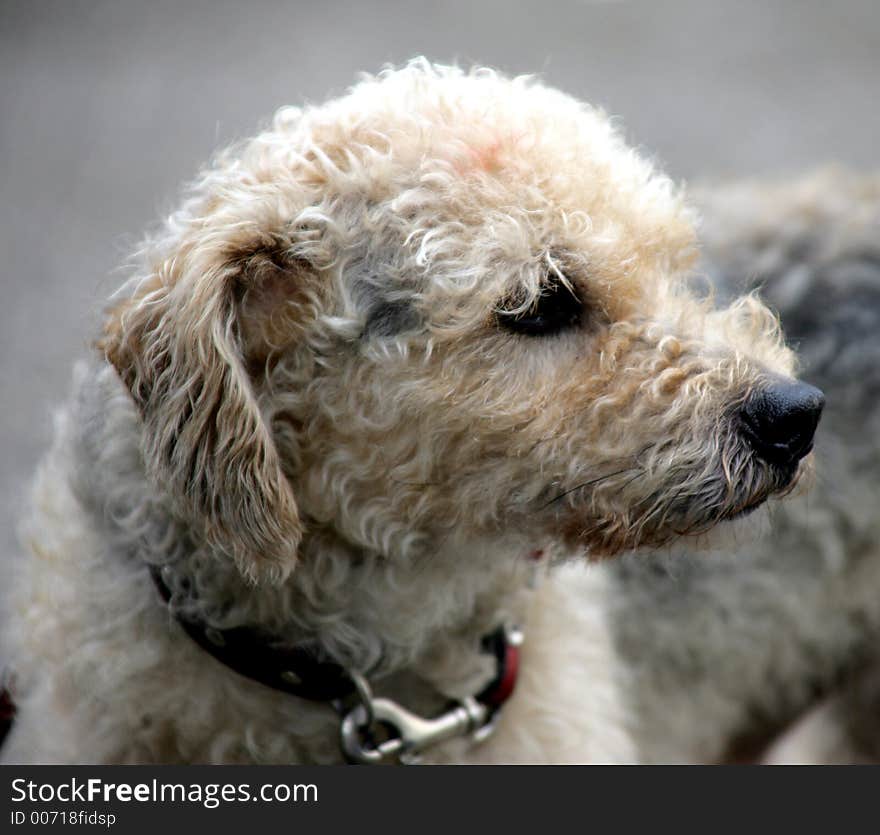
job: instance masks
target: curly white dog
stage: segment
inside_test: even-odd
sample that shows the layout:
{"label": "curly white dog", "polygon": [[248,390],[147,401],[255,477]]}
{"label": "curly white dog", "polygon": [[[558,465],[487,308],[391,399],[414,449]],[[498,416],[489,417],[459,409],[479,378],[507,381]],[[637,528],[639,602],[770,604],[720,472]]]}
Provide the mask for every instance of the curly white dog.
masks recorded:
{"label": "curly white dog", "polygon": [[[78,373],[74,397],[59,417],[56,439],[37,479],[28,534],[31,556],[18,579],[11,635],[19,716],[4,755],[13,762],[299,762],[433,760],[506,762],[631,761],[639,758],[621,672],[600,604],[607,577],[586,561],[665,544],[743,515],[793,486],[807,468],[823,395],[790,377],[794,361],[771,313],[751,295],[720,311],[687,287],[694,246],[691,215],[671,183],[623,143],[603,114],[533,81],[431,66],[421,61],[361,82],[349,95],[316,108],[280,110],[272,129],[216,159],[158,237],[144,246],[137,274],[109,309],[98,356]],[[526,631],[520,659],[512,623]]]}

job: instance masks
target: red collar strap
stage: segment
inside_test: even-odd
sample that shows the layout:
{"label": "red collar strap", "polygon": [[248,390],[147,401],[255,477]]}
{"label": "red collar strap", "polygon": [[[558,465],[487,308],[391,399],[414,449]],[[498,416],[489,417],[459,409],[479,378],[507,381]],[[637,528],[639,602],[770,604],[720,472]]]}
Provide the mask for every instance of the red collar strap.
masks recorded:
{"label": "red collar strap", "polygon": [[[264,630],[252,627],[216,629],[198,620],[175,614],[175,618],[185,632],[199,647],[236,673],[274,689],[311,701],[329,703],[346,716],[344,722],[354,720],[360,746],[366,726],[374,724],[373,706],[394,706],[395,712],[418,719],[389,700],[373,698],[365,679],[332,659],[317,643],[304,643],[292,647]],[[381,761],[402,760],[435,742],[465,733],[488,734],[497,712],[513,693],[519,669],[519,648],[522,640],[520,632],[503,626],[482,638],[481,649],[496,658],[496,676],[481,692],[461,704],[469,704],[467,716],[454,733],[448,733],[421,746],[408,743],[402,728],[393,756],[383,752]],[[171,591],[164,579],[160,568],[151,566],[151,576],[164,603],[170,604]],[[354,755],[343,739],[343,746],[350,757],[361,762],[374,761]],[[347,709],[354,701],[361,719],[352,719],[356,711]],[[391,717],[380,720],[386,726],[395,725]],[[427,724],[437,720],[423,720]]]}
{"label": "red collar strap", "polygon": [[520,658],[520,649],[522,642],[522,634],[517,630],[502,626],[482,639],[482,650],[495,656],[497,665],[496,676],[475,698],[480,702],[495,710],[499,709],[512,695],[518,678]]}

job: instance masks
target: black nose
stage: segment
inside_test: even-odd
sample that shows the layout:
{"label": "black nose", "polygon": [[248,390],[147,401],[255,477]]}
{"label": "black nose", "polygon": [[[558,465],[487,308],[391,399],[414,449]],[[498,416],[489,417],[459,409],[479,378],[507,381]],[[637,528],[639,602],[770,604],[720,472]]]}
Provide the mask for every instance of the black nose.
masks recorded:
{"label": "black nose", "polygon": [[810,452],[814,436],[825,402],[824,394],[818,389],[805,383],[780,378],[767,387],[752,393],[742,407],[741,414],[744,434],[756,454],[767,463],[782,466],[794,464]]}

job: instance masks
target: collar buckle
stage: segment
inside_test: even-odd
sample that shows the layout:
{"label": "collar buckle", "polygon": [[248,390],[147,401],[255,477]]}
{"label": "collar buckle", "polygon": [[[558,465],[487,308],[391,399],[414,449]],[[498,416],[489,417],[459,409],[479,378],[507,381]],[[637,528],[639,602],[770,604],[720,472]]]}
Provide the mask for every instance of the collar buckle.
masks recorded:
{"label": "collar buckle", "polygon": [[358,693],[364,699],[343,717],[340,727],[340,740],[342,749],[349,761],[362,764],[414,763],[425,750],[447,740],[480,732],[491,725],[493,716],[490,708],[473,697],[468,697],[456,703],[448,710],[433,718],[425,718],[413,713],[390,699],[372,697],[365,680],[358,683]]}
{"label": "collar buckle", "polygon": [[350,762],[362,764],[415,763],[424,751],[442,742],[459,737],[470,736],[475,743],[481,742],[490,736],[494,729],[499,709],[512,693],[517,673],[519,648],[522,642],[522,632],[514,627],[503,627],[488,637],[484,647],[496,656],[498,667],[496,678],[479,694],[456,701],[444,712],[434,718],[426,718],[413,713],[392,700],[385,698],[374,698],[366,678],[358,673],[350,673],[360,703],[343,715],[340,727],[340,740],[342,751]]}

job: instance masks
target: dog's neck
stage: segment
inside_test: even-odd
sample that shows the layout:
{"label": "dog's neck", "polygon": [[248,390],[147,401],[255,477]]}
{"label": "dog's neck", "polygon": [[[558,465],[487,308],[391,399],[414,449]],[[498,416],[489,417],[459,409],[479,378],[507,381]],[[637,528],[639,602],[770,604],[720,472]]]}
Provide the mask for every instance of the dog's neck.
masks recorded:
{"label": "dog's neck", "polygon": [[[332,524],[311,525],[301,545],[299,565],[284,584],[249,584],[231,559],[207,547],[195,528],[176,518],[160,493],[146,480],[139,450],[140,423],[130,399],[109,367],[96,375],[92,390],[80,393],[80,408],[87,410],[88,436],[81,437],[77,477],[79,495],[86,497],[120,551],[147,565],[167,566],[173,610],[220,629],[244,625],[261,627],[291,642],[316,641],[339,663],[379,678],[403,670],[430,670],[436,685],[449,695],[471,693],[491,672],[479,650],[479,639],[503,623],[521,620],[537,565],[529,556],[535,544],[515,533],[465,539],[453,533],[437,538],[436,544],[404,559],[370,552],[336,533]],[[149,582],[144,583],[144,594],[154,593]],[[131,507],[140,508],[137,518],[132,517]]]}
{"label": "dog's neck", "polygon": [[[313,531],[303,540],[300,566],[283,585],[251,585],[230,562],[194,542],[180,551],[166,572],[175,595],[172,606],[178,611],[195,617],[215,627],[258,626],[292,643],[314,641],[342,665],[380,678],[403,669],[447,670],[442,690],[472,692],[475,682],[489,673],[479,651],[479,639],[504,623],[521,622],[528,592],[540,567],[528,559],[528,551],[513,536],[506,541],[447,541],[434,552],[403,563],[387,556],[370,553],[336,535],[331,527]],[[472,655],[477,668],[469,669],[461,658]],[[157,564],[153,555],[142,555],[146,562]]]}

